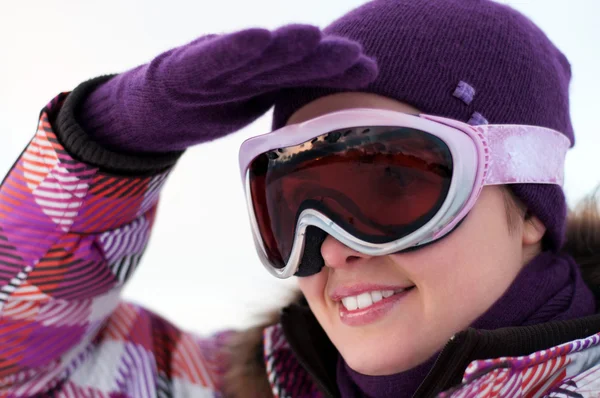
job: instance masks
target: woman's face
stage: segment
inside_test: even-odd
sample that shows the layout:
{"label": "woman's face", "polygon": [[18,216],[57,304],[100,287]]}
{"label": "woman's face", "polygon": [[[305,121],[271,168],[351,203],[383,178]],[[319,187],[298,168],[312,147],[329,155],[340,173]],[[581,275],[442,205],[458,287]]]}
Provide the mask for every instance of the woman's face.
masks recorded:
{"label": "woman's face", "polygon": [[[328,235],[320,250],[326,266],[318,274],[297,279],[312,311],[331,340],[351,368],[366,375],[383,375],[396,373],[410,369],[429,359],[456,333],[464,329],[485,312],[505,292],[525,263],[539,252],[544,229],[536,218],[531,222],[521,222],[509,233],[503,187],[491,186],[485,188],[471,212],[455,231],[435,243],[411,252],[375,257],[362,254],[351,249]],[[388,109],[409,113],[419,113],[414,107],[387,98],[365,93],[344,93],[321,98],[298,110],[290,119],[289,124],[300,122],[337,110],[360,107]],[[355,292],[367,293],[377,300],[379,294],[377,290],[397,290],[408,287],[413,288],[390,298],[385,306],[350,310],[342,303],[341,298]]]}

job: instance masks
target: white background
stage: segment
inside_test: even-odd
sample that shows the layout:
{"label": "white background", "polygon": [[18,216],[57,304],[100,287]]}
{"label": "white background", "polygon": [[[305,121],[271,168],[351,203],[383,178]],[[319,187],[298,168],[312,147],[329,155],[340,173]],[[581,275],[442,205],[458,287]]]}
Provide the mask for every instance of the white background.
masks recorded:
{"label": "white background", "polygon": [[[252,26],[274,28],[290,22],[301,22],[324,26],[347,11],[365,2],[361,0],[217,0],[110,0],[98,1],[60,0],[2,1],[0,8],[0,175],[6,173],[34,132],[39,111],[56,93],[69,90],[84,80],[102,74],[122,71],[148,61],[160,52],[185,43],[204,33],[225,32]],[[226,327],[241,327],[255,321],[265,308],[277,308],[295,282],[274,280],[259,264],[252,244],[237,166],[237,150],[244,138],[266,132],[271,124],[267,116],[239,134],[192,149],[184,157],[167,184],[151,244],[137,272],[125,292],[125,296],[158,312],[185,328],[205,333]],[[514,0],[505,1],[534,20],[569,58],[573,66],[572,113],[578,144],[568,155],[566,192],[571,203],[592,189],[600,180],[600,63],[600,0]]]}

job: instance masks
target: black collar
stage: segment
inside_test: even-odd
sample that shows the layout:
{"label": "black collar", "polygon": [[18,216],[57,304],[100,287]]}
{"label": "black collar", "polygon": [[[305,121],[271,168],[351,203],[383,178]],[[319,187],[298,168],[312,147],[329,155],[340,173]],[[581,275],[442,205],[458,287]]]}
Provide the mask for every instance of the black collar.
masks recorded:
{"label": "black collar", "polygon": [[[494,358],[505,356],[522,356],[595,334],[600,332],[600,314],[567,321],[556,321],[530,326],[504,328],[493,330],[481,330],[470,328],[454,336],[443,349],[430,372],[413,397],[429,398],[459,385],[468,364],[475,360]],[[306,302],[302,301],[284,308],[281,315],[281,322],[285,336],[298,361],[309,374],[323,394],[327,397],[340,397],[336,379],[337,351],[312,313]]]}

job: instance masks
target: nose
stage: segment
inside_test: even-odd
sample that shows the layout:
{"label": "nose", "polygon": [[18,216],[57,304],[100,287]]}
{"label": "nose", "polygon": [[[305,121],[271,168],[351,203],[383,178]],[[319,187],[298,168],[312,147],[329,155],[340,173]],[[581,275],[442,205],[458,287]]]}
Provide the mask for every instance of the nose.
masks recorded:
{"label": "nose", "polygon": [[350,248],[328,234],[321,247],[321,252],[325,265],[332,268],[338,268],[351,266],[356,266],[367,262],[371,256],[363,254]]}

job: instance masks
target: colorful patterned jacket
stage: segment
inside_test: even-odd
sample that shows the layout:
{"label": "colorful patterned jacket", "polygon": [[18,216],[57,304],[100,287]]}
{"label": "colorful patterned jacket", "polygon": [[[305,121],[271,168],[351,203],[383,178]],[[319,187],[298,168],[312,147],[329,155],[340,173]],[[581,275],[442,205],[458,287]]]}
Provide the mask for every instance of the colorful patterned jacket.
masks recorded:
{"label": "colorful patterned jacket", "polygon": [[[151,158],[111,153],[90,141],[73,118],[74,107],[98,83],[98,79],[84,84],[70,94],[61,94],[42,110],[36,134],[0,186],[0,397],[204,397],[221,396],[222,382],[228,363],[225,347],[230,332],[202,338],[182,331],[154,313],[120,300],[121,290],[138,263],[150,234],[161,189],[179,154],[170,154]],[[600,315],[571,321],[495,331],[468,330],[455,336],[444,350],[417,396],[470,397],[600,397]],[[331,364],[335,351],[306,307],[298,304],[284,309],[280,323],[264,330],[263,352],[268,379],[275,397],[315,397],[338,396]]]}

